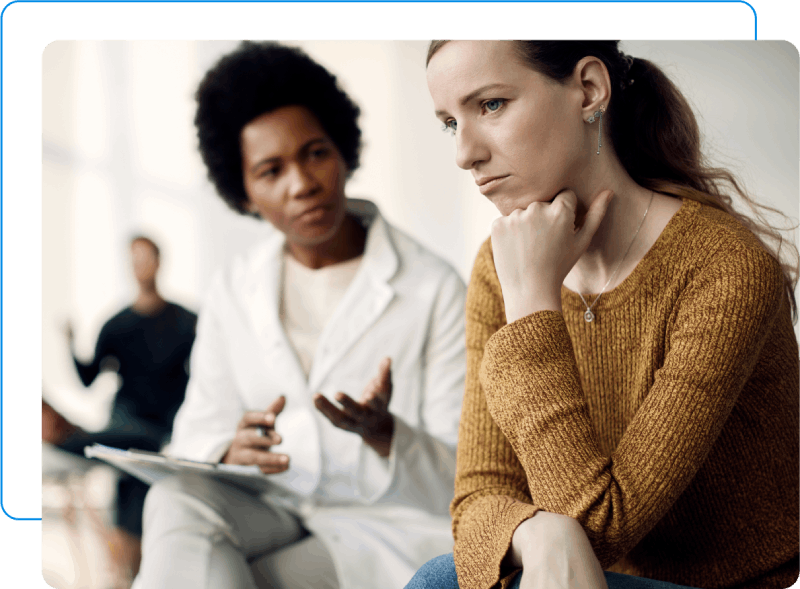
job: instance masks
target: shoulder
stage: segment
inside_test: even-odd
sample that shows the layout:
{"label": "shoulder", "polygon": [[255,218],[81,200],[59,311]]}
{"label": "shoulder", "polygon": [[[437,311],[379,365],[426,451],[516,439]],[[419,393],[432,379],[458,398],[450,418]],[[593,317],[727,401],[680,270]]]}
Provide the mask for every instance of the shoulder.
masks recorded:
{"label": "shoulder", "polygon": [[175,314],[180,317],[188,319],[193,319],[197,317],[196,313],[186,308],[179,304],[174,302],[168,301],[168,304]]}
{"label": "shoulder", "polygon": [[679,255],[686,260],[686,264],[694,267],[698,270],[710,270],[714,268],[741,269],[736,274],[771,276],[773,281],[782,283],[782,273],[780,264],[756,236],[738,220],[728,213],[715,208],[697,203],[686,203],[689,207],[688,213],[680,230],[683,247],[674,248],[673,255]]}
{"label": "shoulder", "polygon": [[189,310],[177,303],[172,302],[168,302],[170,312],[174,319],[176,326],[177,332],[187,334],[193,334],[194,332],[197,319],[197,314]]}
{"label": "shoulder", "polygon": [[668,253],[672,263],[686,279],[687,293],[698,293],[705,292],[707,296],[716,298],[720,304],[723,298],[731,313],[738,310],[731,306],[737,301],[750,312],[762,312],[770,315],[779,307],[785,294],[785,280],[781,265],[775,257],[748,228],[730,214],[712,207],[696,203],[688,203],[690,207],[681,223],[679,238]]}

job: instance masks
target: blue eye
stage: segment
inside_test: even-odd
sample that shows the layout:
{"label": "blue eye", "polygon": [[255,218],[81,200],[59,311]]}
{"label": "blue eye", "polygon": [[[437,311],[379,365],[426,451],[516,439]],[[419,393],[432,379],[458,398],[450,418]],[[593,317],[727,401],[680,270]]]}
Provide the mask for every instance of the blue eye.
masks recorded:
{"label": "blue eye", "polygon": [[457,130],[457,121],[454,119],[450,119],[445,121],[443,125],[443,132],[449,132],[455,134]]}
{"label": "blue eye", "polygon": [[502,99],[493,99],[485,102],[483,105],[487,110],[491,112],[495,112],[501,108],[506,101]]}

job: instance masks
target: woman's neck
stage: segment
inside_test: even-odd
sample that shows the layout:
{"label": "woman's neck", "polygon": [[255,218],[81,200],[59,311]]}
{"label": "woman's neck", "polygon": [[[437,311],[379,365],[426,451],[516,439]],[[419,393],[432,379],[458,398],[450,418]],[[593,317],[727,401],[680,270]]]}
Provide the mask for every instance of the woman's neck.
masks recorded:
{"label": "woman's neck", "polygon": [[592,187],[585,190],[583,195],[578,194],[579,202],[578,212],[579,218],[585,214],[595,195],[608,188],[615,190],[615,195],[600,226],[591,241],[586,251],[566,277],[563,285],[574,292],[587,293],[597,293],[612,290],[630,274],[658,237],[669,219],[680,206],[680,201],[659,195],[635,183],[617,161],[616,166],[606,165],[603,173],[596,174],[590,183]]}
{"label": "woman's neck", "polygon": [[357,257],[363,254],[366,242],[366,230],[356,218],[347,213],[338,230],[332,238],[322,243],[309,246],[292,243],[287,241],[286,247],[288,252],[299,262],[305,266],[313,269],[317,269],[346,261]]}

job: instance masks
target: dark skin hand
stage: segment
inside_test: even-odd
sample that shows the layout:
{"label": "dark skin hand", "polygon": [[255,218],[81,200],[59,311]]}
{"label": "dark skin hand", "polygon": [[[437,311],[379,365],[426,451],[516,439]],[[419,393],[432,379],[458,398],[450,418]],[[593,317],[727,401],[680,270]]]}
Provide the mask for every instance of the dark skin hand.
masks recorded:
{"label": "dark skin hand", "polygon": [[42,404],[42,440],[58,446],[77,430],[77,427],[70,423],[47,403],[43,399]]}
{"label": "dark skin hand", "polygon": [[289,456],[269,451],[271,447],[281,443],[281,437],[275,430],[275,422],[277,415],[285,408],[286,400],[285,396],[281,396],[263,411],[249,411],[244,414],[237,427],[237,431],[229,449],[220,462],[228,464],[251,465],[258,465],[263,473],[268,474],[280,473],[288,469],[289,463]]}
{"label": "dark skin hand", "polygon": [[317,409],[337,427],[357,434],[382,457],[389,457],[394,428],[394,419],[388,409],[392,393],[391,368],[391,359],[387,357],[380,363],[378,375],[369,382],[363,392],[360,400],[356,401],[341,391],[334,397],[343,407],[340,409],[319,393],[314,396],[314,403]]}

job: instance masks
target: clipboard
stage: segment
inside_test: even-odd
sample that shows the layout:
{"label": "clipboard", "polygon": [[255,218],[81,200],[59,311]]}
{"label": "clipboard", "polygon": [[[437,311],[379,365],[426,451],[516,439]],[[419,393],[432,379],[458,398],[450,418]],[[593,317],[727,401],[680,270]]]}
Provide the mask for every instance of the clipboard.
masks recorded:
{"label": "clipboard", "polygon": [[254,492],[262,492],[272,488],[272,485],[256,465],[246,466],[203,462],[173,457],[158,453],[134,449],[124,450],[96,443],[83,449],[86,458],[96,458],[134,476],[143,482],[151,484],[169,476],[188,473],[203,477],[207,477],[227,482]]}

